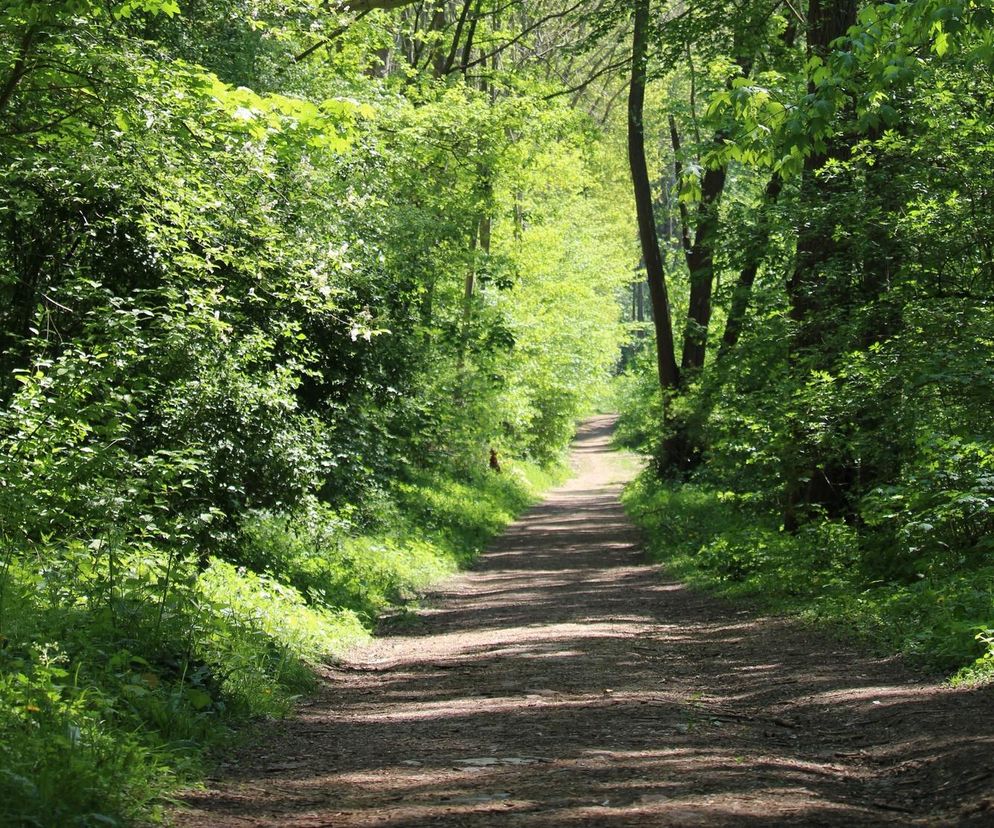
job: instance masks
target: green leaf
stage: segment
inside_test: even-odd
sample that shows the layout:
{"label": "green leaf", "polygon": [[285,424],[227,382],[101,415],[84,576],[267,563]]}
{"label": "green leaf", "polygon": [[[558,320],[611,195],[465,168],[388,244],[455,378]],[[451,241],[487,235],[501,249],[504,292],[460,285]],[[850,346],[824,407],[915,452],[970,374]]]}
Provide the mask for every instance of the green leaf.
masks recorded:
{"label": "green leaf", "polygon": [[943,57],[949,50],[950,41],[949,40],[949,34],[945,31],[940,31],[936,36],[933,46],[933,49],[939,57]]}
{"label": "green leaf", "polygon": [[184,694],[191,706],[196,710],[203,710],[209,707],[213,700],[210,694],[203,690],[196,688],[188,688]]}

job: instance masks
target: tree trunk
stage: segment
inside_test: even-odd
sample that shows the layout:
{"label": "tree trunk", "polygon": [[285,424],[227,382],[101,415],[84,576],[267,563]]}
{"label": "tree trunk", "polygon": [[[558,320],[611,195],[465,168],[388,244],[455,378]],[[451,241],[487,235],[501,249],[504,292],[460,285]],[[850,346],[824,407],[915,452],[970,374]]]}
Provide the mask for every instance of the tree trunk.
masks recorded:
{"label": "tree trunk", "polygon": [[473,300],[475,288],[477,261],[477,255],[480,233],[484,218],[480,217],[473,224],[471,233],[470,246],[471,261],[465,277],[462,314],[457,351],[457,369],[460,379],[458,392],[461,396],[462,379],[465,363],[465,356],[468,345],[472,316]]}
{"label": "tree trunk", "polygon": [[33,45],[36,35],[36,30],[33,26],[27,28],[21,38],[15,59],[8,76],[0,86],[0,117],[4,114],[18,86],[29,71],[27,63],[31,54]]}
{"label": "tree trunk", "polygon": [[706,170],[702,184],[702,197],[698,209],[697,224],[693,243],[686,256],[690,280],[690,292],[687,323],[685,328],[681,371],[687,373],[701,369],[705,361],[709,326],[712,309],[712,297],[714,278],[714,249],[718,232],[718,220],[717,209],[726,178],[726,170],[723,166]]}
{"label": "tree trunk", "polygon": [[[791,318],[798,323],[798,338],[794,346],[807,347],[820,337],[809,323],[816,312],[824,295],[823,280],[819,279],[821,267],[833,256],[835,247],[832,237],[832,227],[824,222],[814,221],[806,214],[798,230],[797,252],[794,269],[788,284]],[[855,23],[856,11],[856,0],[810,0],[807,27],[808,58],[818,57],[824,60],[829,51],[829,44],[846,33],[849,27]],[[817,174],[829,160],[848,156],[851,141],[837,136],[830,136],[826,141],[826,149],[810,153],[805,160],[801,184],[801,204],[815,208],[832,194],[835,185]],[[813,94],[817,91],[814,82],[809,80],[809,93]]]}
{"label": "tree trunk", "polygon": [[452,71],[457,57],[464,27],[473,2],[473,0],[464,0],[464,2],[459,16],[448,53],[441,66],[440,75],[446,75]]}
{"label": "tree trunk", "polygon": [[664,269],[658,241],[651,188],[645,153],[643,116],[648,52],[649,0],[634,0],[634,20],[631,79],[628,103],[628,150],[641,245],[646,268],[656,333],[657,367],[661,387],[664,392],[675,390],[679,384],[679,370],[676,362],[669,302]]}
{"label": "tree trunk", "polygon": [[[786,286],[790,305],[789,314],[796,326],[790,345],[789,360],[794,367],[799,366],[806,355],[816,357],[814,365],[830,363],[835,355],[815,353],[824,340],[826,323],[825,313],[831,306],[831,288],[826,279],[826,269],[837,252],[831,217],[824,219],[819,208],[832,201],[838,183],[817,174],[830,160],[847,157],[852,139],[837,135],[826,138],[824,150],[811,153],[805,160],[801,181],[800,202],[803,218],[798,229],[796,263]],[[805,458],[803,447],[808,440],[798,424],[792,430],[789,448],[783,460],[785,488],[783,520],[785,530],[793,532],[799,528],[810,505],[818,500],[818,481],[829,478],[818,458]],[[830,43],[845,34],[856,18],[856,0],[809,0],[807,27],[808,57],[827,58]],[[809,80],[809,94],[817,91],[814,82]]]}
{"label": "tree trunk", "polygon": [[778,199],[782,188],[782,180],[778,174],[774,174],[767,184],[759,210],[759,215],[752,247],[747,253],[747,262],[740,272],[734,290],[719,353],[719,358],[724,355],[737,344],[746,315],[753,285],[760,266],[768,250],[771,227],[769,212]]}

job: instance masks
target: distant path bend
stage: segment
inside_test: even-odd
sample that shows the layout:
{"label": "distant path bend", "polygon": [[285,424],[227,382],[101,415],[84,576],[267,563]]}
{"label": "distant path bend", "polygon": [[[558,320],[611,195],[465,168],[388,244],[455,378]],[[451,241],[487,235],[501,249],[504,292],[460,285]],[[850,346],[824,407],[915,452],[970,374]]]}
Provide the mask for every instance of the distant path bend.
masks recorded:
{"label": "distant path bend", "polygon": [[894,659],[873,659],[789,622],[768,618],[690,590],[642,560],[636,531],[620,507],[618,493],[637,468],[633,458],[609,450],[614,418],[594,417],[581,428],[571,454],[577,475],[509,528],[472,570],[445,583],[413,618],[404,619],[345,665],[327,670],[321,693],[292,720],[266,724],[258,747],[234,758],[206,791],[191,794],[173,819],[182,826],[259,826],[351,828],[374,826],[540,826],[994,825],[991,696],[924,685]]}

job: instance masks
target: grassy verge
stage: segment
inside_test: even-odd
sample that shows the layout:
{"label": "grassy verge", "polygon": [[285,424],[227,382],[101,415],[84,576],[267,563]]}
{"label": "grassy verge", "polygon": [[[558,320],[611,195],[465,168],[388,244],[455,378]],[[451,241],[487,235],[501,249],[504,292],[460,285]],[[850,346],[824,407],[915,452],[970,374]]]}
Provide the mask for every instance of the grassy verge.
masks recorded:
{"label": "grassy verge", "polygon": [[0,562],[0,824],[7,826],[109,826],[156,818],[165,794],[201,774],[204,750],[223,741],[241,721],[288,712],[295,697],[313,687],[312,665],[367,637],[378,614],[411,598],[420,589],[472,560],[488,541],[562,472],[545,472],[531,465],[507,463],[501,475],[486,473],[464,481],[431,474],[401,485],[365,517],[333,512],[315,501],[295,514],[256,513],[246,516],[239,531],[236,559],[205,558],[186,548],[117,542],[112,538],[2,548]]}
{"label": "grassy verge", "polygon": [[646,532],[650,554],[687,582],[728,597],[748,597],[774,612],[796,615],[820,624],[836,626],[890,651],[900,651],[921,660],[930,667],[954,673],[953,682],[977,682],[994,680],[994,561],[972,561],[969,566],[940,566],[898,577],[883,577],[888,549],[872,550],[854,528],[836,520],[814,523],[792,536],[779,530],[779,516],[763,509],[747,496],[696,484],[679,485],[660,482],[645,472],[625,493],[626,509]]}

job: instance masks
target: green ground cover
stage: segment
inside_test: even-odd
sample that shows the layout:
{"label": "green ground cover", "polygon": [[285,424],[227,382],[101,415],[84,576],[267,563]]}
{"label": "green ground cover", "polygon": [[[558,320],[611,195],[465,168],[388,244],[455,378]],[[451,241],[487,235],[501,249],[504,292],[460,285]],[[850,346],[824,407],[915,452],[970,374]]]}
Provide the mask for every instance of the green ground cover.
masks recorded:
{"label": "green ground cover", "polygon": [[857,530],[841,521],[816,521],[791,534],[781,530],[779,513],[758,504],[756,498],[703,484],[662,482],[648,470],[625,493],[626,509],[645,531],[650,555],[690,584],[732,598],[744,598],[774,612],[789,614],[860,637],[885,651],[900,651],[920,660],[926,667],[953,674],[954,682],[976,682],[994,679],[994,565],[982,561],[972,565],[925,565],[917,572],[902,572],[882,554],[864,555],[866,541]]}
{"label": "green ground cover", "polygon": [[311,666],[367,639],[380,613],[410,603],[423,588],[473,560],[486,543],[563,471],[515,461],[498,473],[483,472],[460,479],[437,473],[403,483],[363,515],[347,515],[313,503],[292,514],[253,513],[245,518],[239,564],[212,557],[205,562],[151,546],[47,543],[6,555],[0,575],[0,625],[0,825],[103,826],[156,816],[165,795],[202,774],[206,749],[220,746],[254,717],[283,715],[316,684]]}

